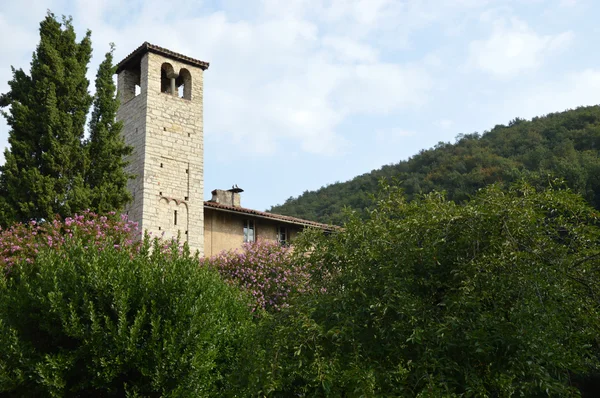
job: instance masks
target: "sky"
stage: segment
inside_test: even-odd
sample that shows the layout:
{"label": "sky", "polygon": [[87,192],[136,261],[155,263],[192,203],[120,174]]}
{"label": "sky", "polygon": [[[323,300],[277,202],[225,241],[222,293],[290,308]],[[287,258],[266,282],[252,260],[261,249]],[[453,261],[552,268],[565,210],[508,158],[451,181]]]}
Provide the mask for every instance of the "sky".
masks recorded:
{"label": "sky", "polygon": [[[91,29],[94,54],[88,73],[91,91],[97,68],[112,41],[116,44],[115,61],[119,61],[145,41],[211,63],[204,76],[205,200],[214,188],[229,189],[234,183],[245,190],[241,198],[243,207],[263,210],[303,193],[406,159],[440,142],[453,142],[458,134],[480,133],[518,117],[528,118],[600,102],[600,54],[598,50],[600,2],[596,0],[180,0],[175,2],[151,0],[0,0],[0,93],[7,92],[12,66],[27,70],[39,39],[38,28],[48,9],[58,15],[71,15],[79,38]],[[0,116],[0,149],[7,147],[9,128]]]}

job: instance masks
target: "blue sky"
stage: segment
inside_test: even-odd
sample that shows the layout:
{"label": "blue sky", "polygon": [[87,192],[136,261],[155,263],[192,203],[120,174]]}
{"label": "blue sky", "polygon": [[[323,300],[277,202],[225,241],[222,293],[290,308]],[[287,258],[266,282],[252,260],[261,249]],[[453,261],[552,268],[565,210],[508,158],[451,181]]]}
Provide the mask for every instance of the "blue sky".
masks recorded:
{"label": "blue sky", "polygon": [[[205,74],[205,199],[213,188],[243,187],[242,206],[261,210],[323,185],[346,180],[386,164],[397,163],[440,141],[452,141],[460,133],[482,132],[518,117],[526,118],[600,102],[600,54],[598,50],[600,2],[593,0],[374,0],[181,0],[174,2],[151,0],[49,0],[45,1],[25,0],[17,2],[1,1],[0,20],[0,92],[7,92],[11,66],[27,69],[38,40],[38,25],[49,8],[56,14],[71,15],[80,37],[87,28],[92,30],[94,57],[88,74],[91,80],[111,41],[117,45],[115,57],[119,60],[145,41],[209,62],[211,66]],[[7,146],[8,126],[0,119],[0,146]]]}

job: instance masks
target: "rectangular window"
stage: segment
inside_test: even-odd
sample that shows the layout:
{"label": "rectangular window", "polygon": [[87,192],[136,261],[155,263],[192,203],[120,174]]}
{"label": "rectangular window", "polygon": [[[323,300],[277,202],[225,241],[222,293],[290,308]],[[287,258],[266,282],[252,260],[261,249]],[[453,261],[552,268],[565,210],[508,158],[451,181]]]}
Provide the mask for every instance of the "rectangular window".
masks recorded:
{"label": "rectangular window", "polygon": [[244,226],[243,230],[244,236],[244,242],[254,242],[255,240],[255,227],[254,220],[244,220]]}
{"label": "rectangular window", "polygon": [[283,245],[287,245],[289,240],[288,232],[287,228],[283,226],[279,226],[278,229],[277,233],[277,237],[279,244]]}
{"label": "rectangular window", "polygon": [[175,210],[174,213],[174,225],[177,225],[177,210]]}

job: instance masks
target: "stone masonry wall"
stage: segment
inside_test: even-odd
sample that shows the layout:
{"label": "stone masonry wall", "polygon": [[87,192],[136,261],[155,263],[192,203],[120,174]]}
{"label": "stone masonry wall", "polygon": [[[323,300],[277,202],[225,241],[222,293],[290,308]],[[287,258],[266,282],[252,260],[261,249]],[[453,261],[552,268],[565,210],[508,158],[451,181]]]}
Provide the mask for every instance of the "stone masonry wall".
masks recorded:
{"label": "stone masonry wall", "polygon": [[[117,114],[117,120],[122,121],[123,125],[122,133],[126,144],[133,147],[133,152],[128,158],[129,164],[126,168],[127,172],[133,174],[135,178],[128,181],[127,187],[132,195],[132,202],[127,205],[124,210],[128,215],[130,220],[140,223],[141,228],[143,202],[144,160],[145,150],[147,100],[146,96],[141,94],[146,91],[147,69],[143,71],[143,78],[130,71],[122,71],[118,76],[118,92],[120,104]],[[140,84],[142,91],[139,96],[135,96],[135,85]]]}
{"label": "stone masonry wall", "polygon": [[[179,233],[183,242],[187,241],[192,250],[199,250],[200,255],[204,255],[203,148],[203,70],[153,53],[147,53],[142,57],[140,79],[141,93],[136,97],[122,104],[119,113],[119,119],[124,121],[123,133],[127,143],[135,147],[131,159],[130,171],[139,175],[130,185],[134,200],[128,209],[131,220],[140,222],[140,227],[156,236],[175,237]],[[177,75],[185,68],[191,76],[191,99],[185,99],[166,93],[161,93],[161,65],[169,63]],[[128,77],[122,72],[118,78],[124,80]]]}

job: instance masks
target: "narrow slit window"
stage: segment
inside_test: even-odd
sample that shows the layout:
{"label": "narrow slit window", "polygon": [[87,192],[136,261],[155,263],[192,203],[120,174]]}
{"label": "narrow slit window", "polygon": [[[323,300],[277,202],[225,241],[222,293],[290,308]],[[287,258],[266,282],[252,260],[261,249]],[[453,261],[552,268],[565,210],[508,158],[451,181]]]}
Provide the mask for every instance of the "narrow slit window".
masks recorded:
{"label": "narrow slit window", "polygon": [[177,215],[177,210],[175,210],[174,213],[174,225],[177,225],[177,219],[178,213]]}

